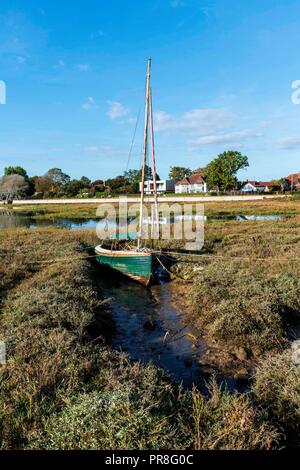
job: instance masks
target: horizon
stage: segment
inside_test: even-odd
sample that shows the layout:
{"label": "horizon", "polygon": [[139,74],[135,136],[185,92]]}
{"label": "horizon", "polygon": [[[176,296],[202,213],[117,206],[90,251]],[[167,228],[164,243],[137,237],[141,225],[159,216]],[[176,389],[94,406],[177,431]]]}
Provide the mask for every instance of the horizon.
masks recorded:
{"label": "horizon", "polygon": [[140,114],[132,156],[128,168],[139,169],[142,139],[144,94],[147,59],[152,57],[152,78],[157,168],[162,179],[167,179],[170,166],[183,166],[193,169],[202,167],[222,152],[230,149],[239,151],[249,157],[249,168],[238,173],[239,180],[271,181],[299,171],[300,136],[299,131],[299,73],[292,44],[298,44],[300,4],[294,0],[269,0],[238,4],[232,0],[172,0],[140,2],[133,0],[129,3],[115,0],[109,4],[95,0],[78,1],[70,8],[68,2],[30,0],[26,2],[2,0],[0,8],[0,82],[6,86],[6,103],[0,104],[0,174],[5,167],[20,165],[32,176],[45,174],[48,169],[58,167],[75,179],[85,175],[92,180],[112,178],[125,172],[138,114]]}

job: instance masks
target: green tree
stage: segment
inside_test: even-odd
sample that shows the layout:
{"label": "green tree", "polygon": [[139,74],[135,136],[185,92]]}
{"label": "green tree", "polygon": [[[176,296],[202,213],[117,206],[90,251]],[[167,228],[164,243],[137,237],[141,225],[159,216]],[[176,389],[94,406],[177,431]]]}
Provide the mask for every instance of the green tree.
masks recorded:
{"label": "green tree", "polygon": [[199,174],[203,177],[205,177],[206,172],[207,168],[208,167],[200,167],[192,171],[193,174]]}
{"label": "green tree", "polygon": [[182,179],[186,176],[190,176],[192,173],[192,171],[188,168],[177,166],[173,166],[175,167],[170,167],[169,176],[170,178],[175,180],[178,181]]}
{"label": "green tree", "polygon": [[83,188],[89,188],[91,184],[91,180],[85,176],[82,176],[80,179],[81,184],[82,182]]}
{"label": "green tree", "polygon": [[136,181],[139,177],[140,170],[130,169],[126,171],[125,170],[124,175],[125,179],[130,183],[132,183]]}
{"label": "green tree", "polygon": [[65,187],[65,192],[67,196],[72,197],[77,195],[80,191],[80,190],[84,188],[86,186],[79,180],[74,179],[67,183]]}
{"label": "green tree", "polygon": [[[142,178],[142,170],[140,170],[130,169],[124,173],[124,177],[126,181],[125,187],[124,190],[129,193],[139,193],[139,184]],[[146,165],[145,168],[145,180],[152,180],[153,178],[152,170],[150,166]],[[159,180],[160,178],[158,174],[156,174],[156,179]]]}
{"label": "green tree", "polygon": [[16,167],[11,166],[4,168],[4,176],[17,175],[23,176],[26,179],[24,180],[28,180],[28,175],[25,169],[20,166],[14,166]]}
{"label": "green tree", "polygon": [[65,174],[61,169],[57,168],[53,168],[48,170],[45,176],[49,178],[52,182],[58,184],[62,186],[67,184],[69,183],[71,179],[69,175]]}
{"label": "green tree", "polygon": [[239,152],[230,150],[218,155],[218,157],[211,161],[207,166],[205,174],[205,179],[209,189],[212,190],[224,191],[236,189],[238,182],[236,175],[238,171],[249,166],[248,157],[243,155]]}

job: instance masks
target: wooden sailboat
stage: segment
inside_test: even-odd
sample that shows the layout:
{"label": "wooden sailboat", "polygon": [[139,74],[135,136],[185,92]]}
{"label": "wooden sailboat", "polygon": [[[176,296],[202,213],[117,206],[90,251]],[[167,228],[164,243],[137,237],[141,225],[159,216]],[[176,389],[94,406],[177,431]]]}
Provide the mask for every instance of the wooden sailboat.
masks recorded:
{"label": "wooden sailboat", "polygon": [[150,284],[155,266],[156,257],[153,252],[143,246],[143,235],[142,231],[143,223],[143,210],[145,195],[145,173],[147,154],[147,150],[149,135],[149,125],[150,123],[152,156],[152,163],[154,198],[153,229],[159,230],[156,172],[154,146],[154,134],[153,123],[152,100],[150,80],[151,68],[151,59],[148,60],[146,87],[145,121],[144,130],[143,155],[141,186],[139,229],[136,246],[131,245],[124,239],[120,242],[112,242],[110,246],[106,245],[99,245],[95,247],[96,259],[98,263],[117,271],[146,286]]}

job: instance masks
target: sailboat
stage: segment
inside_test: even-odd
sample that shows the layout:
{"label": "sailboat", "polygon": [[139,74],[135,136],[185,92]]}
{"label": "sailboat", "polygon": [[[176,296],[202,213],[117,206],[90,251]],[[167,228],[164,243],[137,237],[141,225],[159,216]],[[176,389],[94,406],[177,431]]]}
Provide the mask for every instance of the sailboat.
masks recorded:
{"label": "sailboat", "polygon": [[159,217],[158,208],[156,170],[155,160],[153,119],[151,86],[150,82],[151,78],[151,59],[148,59],[146,85],[145,118],[143,146],[141,189],[139,223],[139,230],[137,234],[137,244],[133,245],[127,240],[127,236],[119,237],[118,241],[110,241],[110,247],[108,243],[95,246],[96,259],[98,263],[121,273],[145,286],[149,285],[153,277],[153,273],[156,266],[157,256],[154,252],[146,248],[143,244],[143,210],[145,199],[145,182],[146,172],[147,152],[149,137],[149,126],[152,152],[153,196],[154,194],[154,211],[152,211],[153,228],[159,231]]}

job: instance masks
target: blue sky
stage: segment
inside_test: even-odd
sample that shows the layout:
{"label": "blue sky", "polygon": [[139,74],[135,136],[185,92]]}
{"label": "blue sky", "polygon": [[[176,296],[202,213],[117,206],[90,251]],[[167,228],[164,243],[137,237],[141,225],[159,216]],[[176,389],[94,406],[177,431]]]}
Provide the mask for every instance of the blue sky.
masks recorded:
{"label": "blue sky", "polygon": [[[92,179],[105,178],[124,173],[138,112],[143,111],[146,62],[152,56],[152,80],[155,120],[157,165],[160,176],[166,177],[171,164],[195,168],[202,167],[218,154],[227,149],[236,149],[249,156],[250,167],[239,176],[244,179],[267,179],[280,177],[300,169],[300,106],[292,103],[292,82],[300,78],[299,54],[300,18],[300,0],[138,0],[0,0],[0,79],[7,84],[7,104],[0,106],[0,174],[7,165],[23,165],[30,175],[42,175],[51,167],[59,167],[73,177],[87,176]],[[143,120],[141,116],[129,167],[138,169],[140,162]]]}

